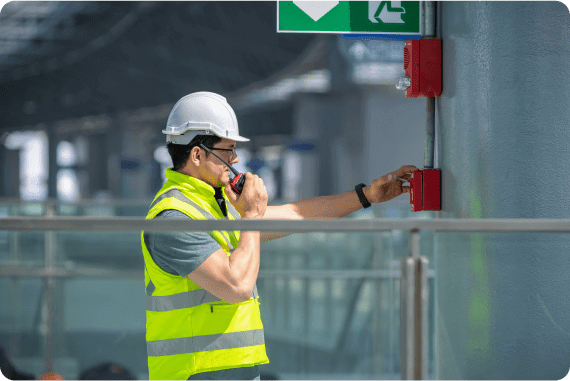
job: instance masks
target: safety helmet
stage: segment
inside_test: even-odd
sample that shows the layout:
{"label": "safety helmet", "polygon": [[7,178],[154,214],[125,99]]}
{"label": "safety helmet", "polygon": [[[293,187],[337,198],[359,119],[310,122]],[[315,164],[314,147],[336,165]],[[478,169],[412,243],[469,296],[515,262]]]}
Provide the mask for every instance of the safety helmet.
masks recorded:
{"label": "safety helmet", "polygon": [[209,92],[197,92],[185,96],[178,101],[174,106],[169,115],[166,128],[162,132],[167,135],[166,140],[175,144],[186,145],[197,135],[206,135],[213,134],[223,138],[242,142],[249,141],[249,139],[239,136],[238,124],[236,116],[234,111],[223,96]]}

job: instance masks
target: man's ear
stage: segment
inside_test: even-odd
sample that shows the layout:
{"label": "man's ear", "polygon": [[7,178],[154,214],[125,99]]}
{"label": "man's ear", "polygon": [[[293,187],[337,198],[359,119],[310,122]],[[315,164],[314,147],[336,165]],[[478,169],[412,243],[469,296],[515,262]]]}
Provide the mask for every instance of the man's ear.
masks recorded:
{"label": "man's ear", "polygon": [[198,146],[196,146],[191,149],[188,160],[190,163],[197,167],[200,166],[201,161],[205,158],[203,154]]}

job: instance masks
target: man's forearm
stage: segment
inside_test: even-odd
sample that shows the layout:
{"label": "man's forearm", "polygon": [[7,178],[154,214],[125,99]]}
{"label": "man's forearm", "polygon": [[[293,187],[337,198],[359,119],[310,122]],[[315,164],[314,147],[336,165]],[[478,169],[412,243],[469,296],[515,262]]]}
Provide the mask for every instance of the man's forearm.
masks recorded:
{"label": "man's forearm", "polygon": [[[263,219],[299,219],[322,218],[340,218],[362,208],[362,205],[355,190],[335,195],[315,197],[294,202],[280,206],[268,206]],[[264,242],[287,236],[294,233],[266,232],[261,233],[261,242]],[[367,187],[362,189],[367,197]]]}
{"label": "man's forearm", "polygon": [[[314,218],[341,218],[362,208],[362,205],[355,190],[335,195],[315,197],[294,202],[286,205],[291,210],[293,214],[298,215],[297,219]],[[366,194],[366,188],[364,188],[365,196]]]}
{"label": "man's forearm", "polygon": [[250,297],[258,276],[260,256],[260,232],[256,231],[242,231],[240,237],[240,241],[238,247],[234,250],[229,258],[229,265],[233,279],[233,283],[237,285],[242,299],[246,300]]}

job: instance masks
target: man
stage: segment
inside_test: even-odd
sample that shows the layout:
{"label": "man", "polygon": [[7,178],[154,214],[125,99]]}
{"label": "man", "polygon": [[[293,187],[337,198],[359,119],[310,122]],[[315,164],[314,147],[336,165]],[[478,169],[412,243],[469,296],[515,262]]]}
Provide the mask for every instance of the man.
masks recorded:
{"label": "man", "polygon": [[[256,285],[260,259],[260,243],[287,235],[276,233],[211,231],[207,232],[142,233],[141,238],[145,263],[145,279],[147,299],[147,348],[150,379],[259,379],[258,365],[269,362],[266,353]],[[238,196],[230,187],[230,171],[221,159],[233,165],[240,160],[235,152],[236,141],[249,141],[239,135],[237,120],[233,110],[222,96],[207,92],[199,92],[185,96],[172,108],[165,131],[173,166],[166,171],[167,181],[152,202],[147,218],[241,219],[279,219],[340,218],[372,203],[387,201],[410,190],[402,184],[418,169],[413,166],[405,166],[374,181],[371,186],[357,185],[356,190],[336,195],[307,199],[281,206],[267,206],[268,197],[262,178],[247,172],[242,192]]]}

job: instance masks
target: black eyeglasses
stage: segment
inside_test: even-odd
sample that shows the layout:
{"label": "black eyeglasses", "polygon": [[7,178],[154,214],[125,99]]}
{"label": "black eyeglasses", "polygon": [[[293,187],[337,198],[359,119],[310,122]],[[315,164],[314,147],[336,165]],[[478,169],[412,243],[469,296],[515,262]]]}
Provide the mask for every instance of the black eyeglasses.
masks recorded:
{"label": "black eyeglasses", "polygon": [[203,146],[211,150],[215,150],[230,151],[230,160],[232,160],[236,157],[235,150],[235,145],[232,149],[216,148],[212,147],[209,147]]}

